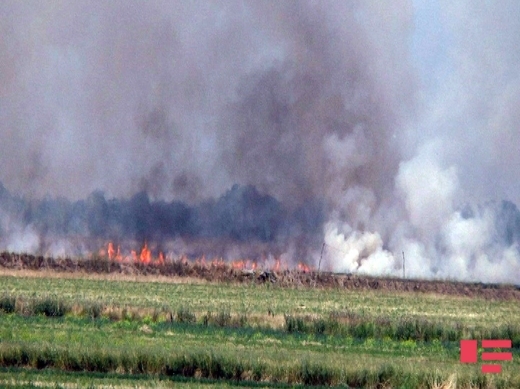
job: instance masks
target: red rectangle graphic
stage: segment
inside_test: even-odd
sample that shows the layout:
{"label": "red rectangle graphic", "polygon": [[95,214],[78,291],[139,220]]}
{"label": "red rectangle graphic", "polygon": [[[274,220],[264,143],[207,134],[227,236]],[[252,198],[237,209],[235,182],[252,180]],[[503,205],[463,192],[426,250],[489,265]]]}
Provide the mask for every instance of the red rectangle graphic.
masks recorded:
{"label": "red rectangle graphic", "polygon": [[508,352],[498,353],[500,352],[486,352],[482,353],[482,360],[487,361],[511,361],[512,359],[512,353]]}
{"label": "red rectangle graphic", "polygon": [[460,343],[460,362],[463,363],[477,363],[477,340],[461,340]]}
{"label": "red rectangle graphic", "polygon": [[482,373],[500,373],[501,371],[501,366],[499,365],[482,365],[481,369]]}
{"label": "red rectangle graphic", "polygon": [[512,346],[512,341],[510,340],[482,340],[482,347],[485,348],[511,348]]}

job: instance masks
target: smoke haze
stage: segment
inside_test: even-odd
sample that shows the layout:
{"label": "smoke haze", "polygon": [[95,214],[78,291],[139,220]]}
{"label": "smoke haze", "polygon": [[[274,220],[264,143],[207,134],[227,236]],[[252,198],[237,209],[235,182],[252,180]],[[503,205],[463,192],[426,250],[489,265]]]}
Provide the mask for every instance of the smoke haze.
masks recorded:
{"label": "smoke haze", "polygon": [[324,241],[324,266],[333,270],[398,275],[402,272],[402,251],[406,254],[408,276],[508,282],[518,282],[520,273],[520,177],[520,73],[520,5],[513,0],[497,3],[465,1],[434,6],[425,1],[222,1],[133,1],[21,2],[4,0],[0,4],[0,177],[0,243],[4,249],[62,254],[82,252],[86,243],[78,237],[166,241],[175,240],[188,247],[193,239],[219,241],[215,254],[248,255],[258,243],[266,253],[317,264]]}

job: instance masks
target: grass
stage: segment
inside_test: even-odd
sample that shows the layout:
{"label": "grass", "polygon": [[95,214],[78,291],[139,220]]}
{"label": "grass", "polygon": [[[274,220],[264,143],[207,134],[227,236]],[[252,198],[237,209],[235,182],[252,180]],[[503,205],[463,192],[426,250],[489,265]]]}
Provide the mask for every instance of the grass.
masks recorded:
{"label": "grass", "polygon": [[179,307],[189,307],[190,311],[198,316],[209,312],[216,312],[226,309],[233,313],[264,317],[268,317],[270,311],[278,318],[278,322],[283,325],[283,314],[296,315],[300,314],[325,316],[334,311],[348,311],[363,315],[394,318],[409,317],[427,319],[434,322],[479,326],[487,328],[519,322],[520,316],[520,305],[514,301],[493,301],[477,298],[428,294],[396,293],[381,291],[366,291],[331,289],[301,289],[279,288],[273,285],[223,284],[173,284],[158,282],[136,282],[101,279],[8,277],[0,277],[0,281],[5,292],[27,297],[37,297],[42,291],[69,301],[98,301],[109,305],[138,307],[152,309],[166,306]]}
{"label": "grass", "polygon": [[[364,339],[369,338],[401,340],[456,342],[461,339],[486,339],[490,338],[511,339],[513,348],[520,349],[520,325],[509,324],[491,328],[465,326],[460,323],[454,326],[439,322],[434,322],[424,319],[405,317],[401,318],[373,317],[349,311],[333,311],[326,317],[307,315],[284,315],[285,325],[279,329],[291,333],[303,333],[319,335],[347,336]],[[59,298],[49,296],[31,299],[9,295],[0,301],[4,306],[4,313],[18,313],[26,316],[35,315],[44,315],[48,317],[61,317],[69,313],[93,319],[107,318],[113,321],[142,321],[146,323],[164,321],[193,324],[197,323],[208,326],[243,328],[248,327],[270,329],[274,327],[267,325],[251,325],[247,314],[233,315],[227,308],[214,313],[209,311],[200,318],[187,307],[180,306],[174,314],[169,307],[155,308],[151,311],[140,308],[128,307],[120,308],[106,305],[100,302],[75,302],[74,305]]]}
{"label": "grass", "polygon": [[433,388],[455,377],[458,387],[502,388],[520,386],[520,349],[514,349],[514,360],[503,364],[504,372],[497,376],[479,375],[474,365],[461,365],[458,360],[458,340],[462,337],[517,337],[520,309],[516,301],[491,301],[482,299],[421,294],[409,294],[385,292],[279,288],[272,285],[192,284],[152,283],[96,279],[0,277],[0,355],[0,366],[26,370],[35,374],[50,369],[58,375],[63,373],[63,381],[100,374],[112,374],[111,379],[134,380],[134,376],[165,385],[181,378],[193,380],[185,384],[204,383],[203,379],[219,380],[225,386],[237,381],[241,385],[348,385],[352,387],[385,388]]}
{"label": "grass", "polygon": [[[209,379],[195,379],[184,377],[161,377],[138,374],[116,374],[112,373],[78,372],[66,372],[54,369],[36,370],[21,368],[14,368],[0,368],[0,386],[4,388],[49,388],[53,389],[60,388],[119,388],[123,389],[132,388],[179,388],[183,389],[204,388],[243,388],[252,386],[242,386],[235,382],[230,383]],[[258,388],[268,387],[260,383],[254,386]]]}

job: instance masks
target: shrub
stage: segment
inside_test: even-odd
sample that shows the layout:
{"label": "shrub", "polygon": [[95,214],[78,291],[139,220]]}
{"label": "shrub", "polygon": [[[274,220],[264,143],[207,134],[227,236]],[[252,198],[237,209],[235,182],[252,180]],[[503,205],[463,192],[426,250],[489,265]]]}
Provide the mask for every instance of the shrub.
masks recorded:
{"label": "shrub", "polygon": [[91,319],[96,319],[101,317],[104,307],[101,303],[89,303],[85,305],[83,309],[83,313],[88,317],[93,318]]}
{"label": "shrub", "polygon": [[374,337],[375,330],[374,329],[374,323],[372,322],[361,322],[354,326],[350,327],[350,331],[352,336],[356,338],[360,338],[364,339],[367,338]]}
{"label": "shrub", "polygon": [[212,312],[208,311],[203,317],[202,319],[202,323],[205,327],[206,326],[210,325],[213,321],[213,316]]}
{"label": "shrub", "polygon": [[290,333],[297,332],[306,332],[307,328],[307,327],[303,318],[301,317],[297,317],[289,315],[284,315],[285,321],[285,327],[286,331]]}
{"label": "shrub", "polygon": [[44,299],[37,300],[33,302],[32,309],[33,313],[37,315],[42,314],[49,317],[61,317],[70,312],[72,308],[67,304],[57,299],[47,298],[42,298]]}
{"label": "shrub", "polygon": [[334,373],[327,367],[323,365],[315,364],[311,364],[307,361],[304,361],[301,366],[299,374],[299,378],[303,384],[308,385],[317,385],[328,386],[332,385],[334,378]]}
{"label": "shrub", "polygon": [[224,327],[229,326],[231,323],[231,315],[229,311],[227,310],[222,310],[224,311],[219,311],[214,318],[215,323],[217,326]]}
{"label": "shrub", "polygon": [[1,297],[0,298],[0,311],[2,311],[5,313],[12,313],[15,311],[16,299],[15,297],[9,295],[5,295]]}
{"label": "shrub", "polygon": [[156,323],[157,322],[158,322],[160,315],[162,311],[156,308],[155,307],[151,317],[152,322]]}
{"label": "shrub", "polygon": [[329,326],[327,325],[328,323],[323,319],[315,319],[313,323],[314,328],[314,332],[317,336],[318,335],[324,334]]}
{"label": "shrub", "polygon": [[243,328],[247,326],[248,324],[248,316],[245,314],[241,314],[237,319],[236,326],[240,328]]}
{"label": "shrub", "polygon": [[196,322],[196,316],[188,309],[184,307],[181,307],[177,310],[176,317],[177,322],[182,323],[192,323]]}

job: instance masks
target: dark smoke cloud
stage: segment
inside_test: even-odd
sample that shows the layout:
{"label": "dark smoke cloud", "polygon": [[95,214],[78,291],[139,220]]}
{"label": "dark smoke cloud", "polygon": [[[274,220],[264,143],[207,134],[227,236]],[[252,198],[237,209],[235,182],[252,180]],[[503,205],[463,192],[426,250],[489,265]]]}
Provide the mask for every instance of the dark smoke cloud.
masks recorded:
{"label": "dark smoke cloud", "polygon": [[200,239],[225,242],[229,254],[232,246],[257,241],[290,258],[318,258],[323,240],[328,246],[323,259],[331,269],[400,275],[400,252],[406,251],[410,276],[515,281],[520,275],[515,203],[520,203],[518,103],[520,99],[518,56],[520,8],[514,0],[497,4],[473,1],[442,4],[437,11],[444,46],[430,66],[419,66],[411,42],[420,26],[414,25],[423,2],[332,1],[134,1],[21,2],[3,1],[0,10],[0,180],[13,195],[2,197],[0,221],[3,247],[40,250],[43,240],[65,251],[85,244],[70,237],[153,239],[158,241]]}
{"label": "dark smoke cloud", "polygon": [[[273,197],[259,192],[252,186],[234,186],[219,198],[192,205],[177,201],[151,201],[146,192],[140,192],[128,199],[107,199],[101,191],[95,191],[84,200],[70,201],[65,198],[46,198],[42,200],[27,200],[14,196],[0,183],[0,208],[3,220],[15,221],[1,226],[0,235],[7,249],[37,252],[47,254],[65,254],[70,244],[55,243],[60,240],[81,240],[89,252],[96,252],[101,243],[109,241],[123,245],[134,242],[137,250],[147,241],[158,247],[166,247],[177,238],[198,242],[204,240],[221,242],[206,247],[207,252],[201,254],[225,255],[229,247],[246,243],[258,243],[269,250],[269,254],[281,254],[288,249],[288,243],[295,239],[312,240],[319,234],[325,215],[324,205],[317,202],[306,204],[294,210],[287,209]],[[302,250],[300,259],[308,260],[306,250]],[[20,232],[29,232],[27,240]],[[235,254],[242,254],[244,250],[237,250]],[[261,253],[249,253],[258,257]],[[192,251],[194,247],[184,247]],[[83,254],[80,249],[76,254]]]}

